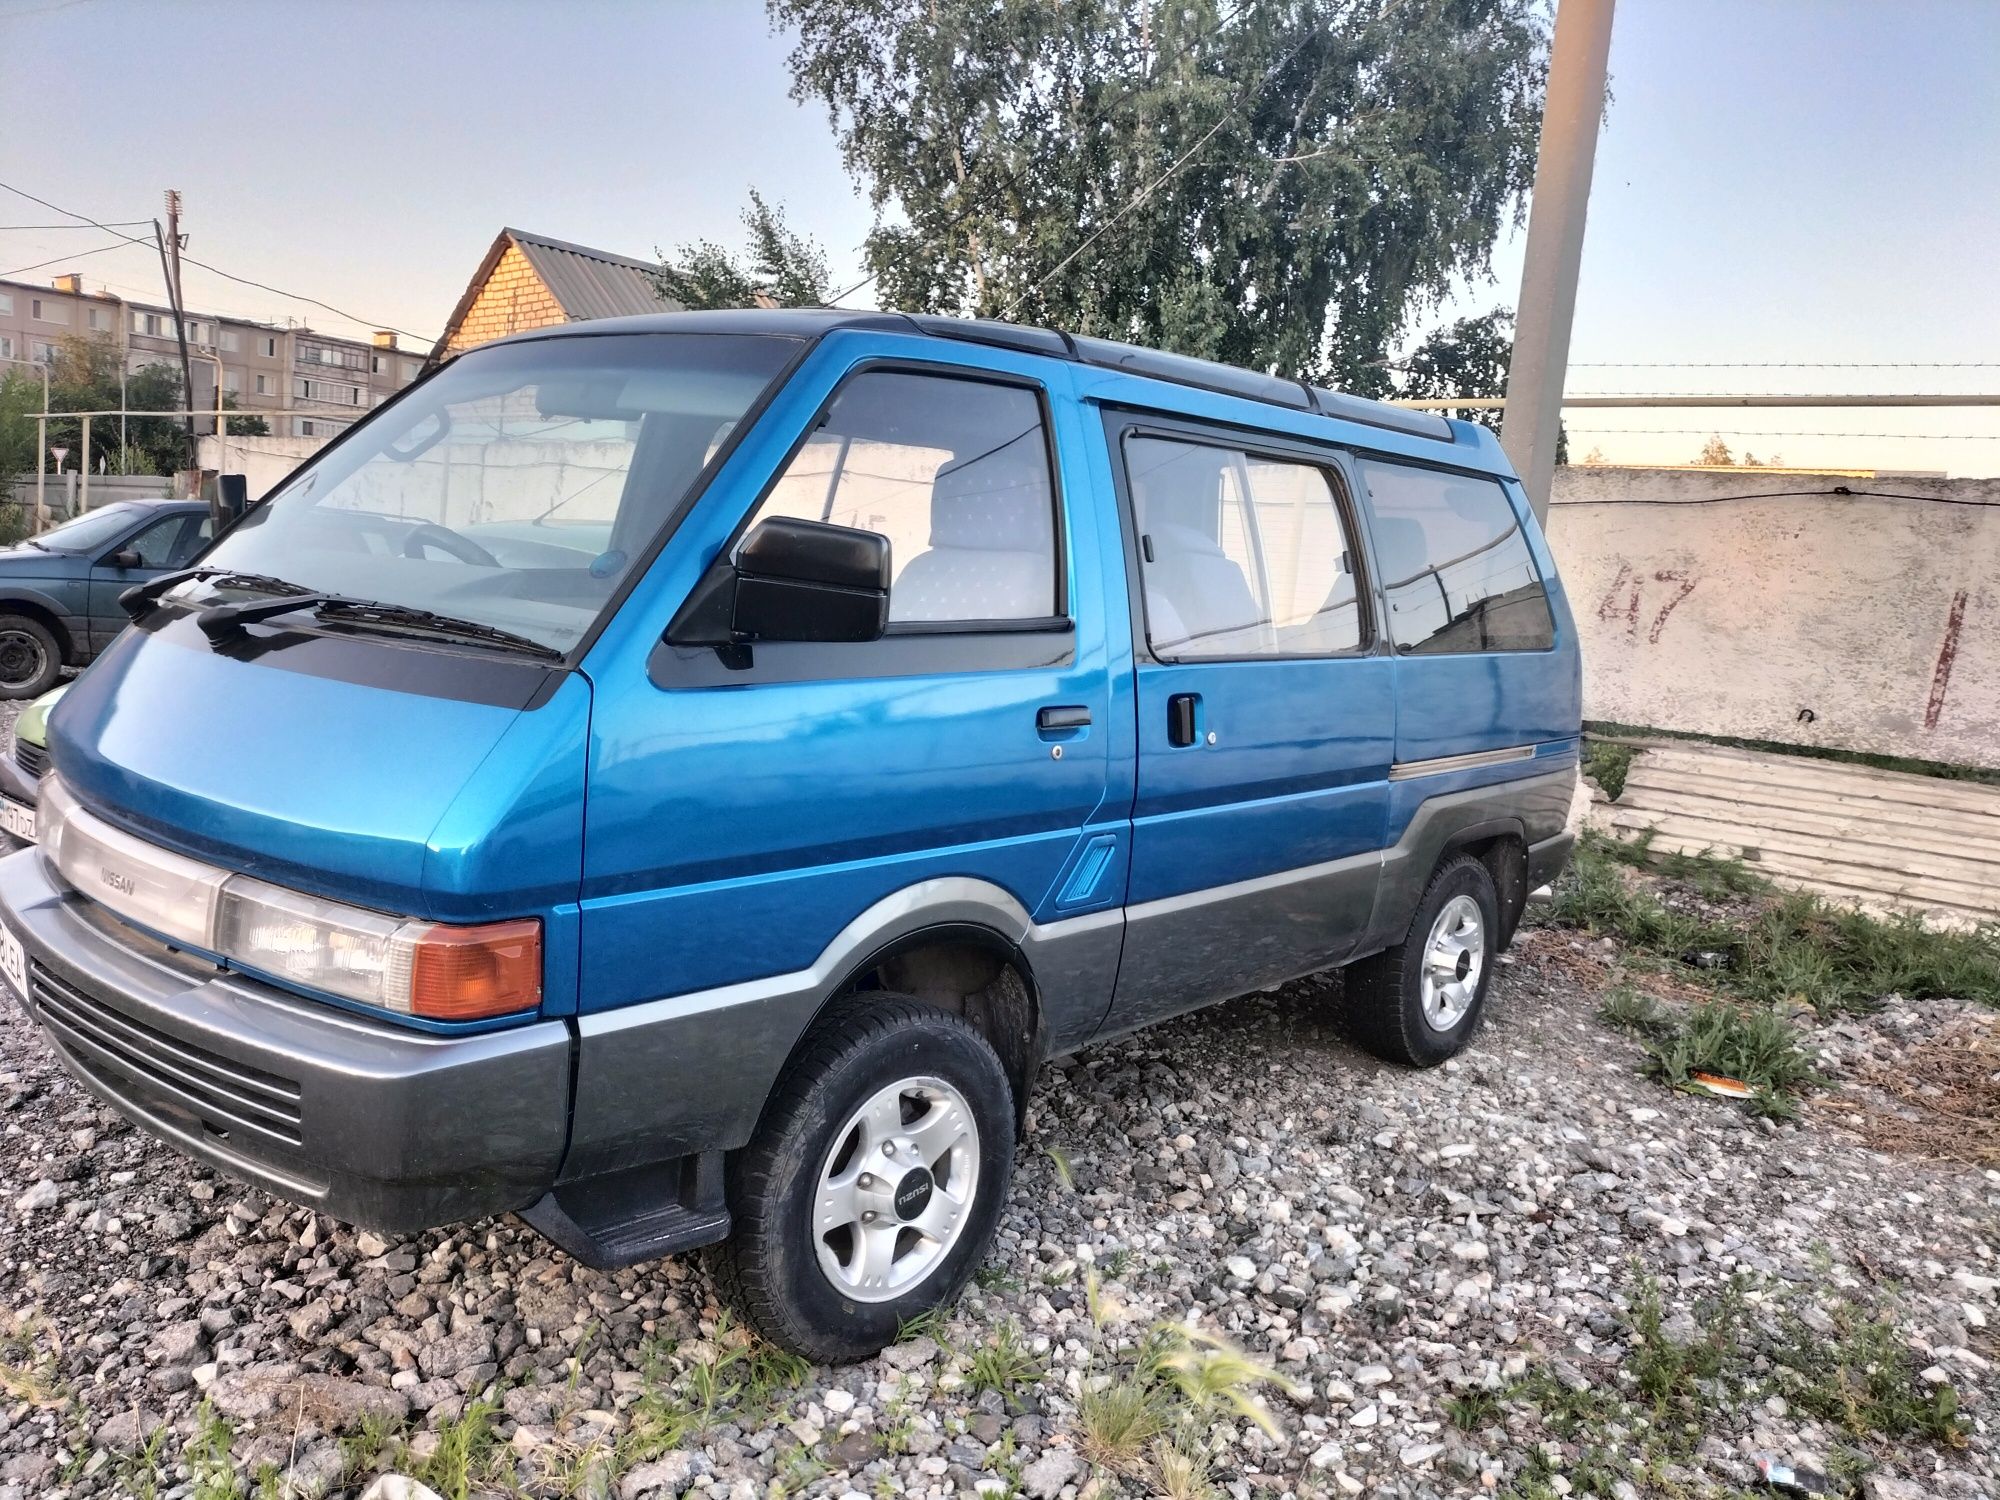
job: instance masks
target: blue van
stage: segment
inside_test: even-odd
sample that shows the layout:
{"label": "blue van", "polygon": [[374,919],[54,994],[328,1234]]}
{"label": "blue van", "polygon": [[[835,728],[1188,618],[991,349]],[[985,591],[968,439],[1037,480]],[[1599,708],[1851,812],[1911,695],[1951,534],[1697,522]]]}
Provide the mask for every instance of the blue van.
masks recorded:
{"label": "blue van", "polygon": [[1424,1067],[1464,1046],[1528,894],[1560,869],[1580,741],[1577,637],[1547,548],[1504,458],[1485,429],[1181,357],[1014,325],[838,311],[681,314],[551,328],[466,352],[331,443],[185,568],[127,592],[128,628],[53,713],[40,846],[0,862],[0,975],[80,1080],[133,1121],[214,1167],[343,1220],[399,1232],[512,1210],[583,1262],[609,1267],[725,1241],[723,1281],[767,1337],[817,1359],[860,1358],[963,1286],[995,1231],[1036,1066],[1050,1056],[1313,971],[1344,965],[1351,1026],[1382,1057]]}

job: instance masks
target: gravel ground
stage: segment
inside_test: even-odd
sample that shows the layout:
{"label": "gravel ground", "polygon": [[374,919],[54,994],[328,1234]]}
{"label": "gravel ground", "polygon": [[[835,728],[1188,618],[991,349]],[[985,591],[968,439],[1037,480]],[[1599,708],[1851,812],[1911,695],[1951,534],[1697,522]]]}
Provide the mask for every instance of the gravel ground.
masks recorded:
{"label": "gravel ground", "polygon": [[[1498,973],[1486,1026],[1463,1059],[1424,1075],[1386,1068],[1346,1045],[1334,1023],[1338,981],[1308,980],[1063,1060],[1044,1077],[999,1241],[960,1306],[871,1363],[816,1370],[753,1348],[717,1307],[702,1265],[668,1262],[609,1275],[582,1269],[511,1220],[384,1242],[195,1168],[89,1100],[11,1008],[0,1034],[0,1500],[46,1495],[283,1493],[356,1495],[390,1467],[478,1495],[869,1494],[1191,1495],[1727,1494],[1756,1487],[1755,1456],[1770,1452],[1880,1499],[2000,1493],[1991,1427],[2000,1171],[1881,1154],[1861,1144],[1866,1099],[1833,1096],[1782,1126],[1644,1080],[1637,1046],[1594,1019],[1609,946],[1565,932],[1530,929]],[[1120,1447],[1103,1417],[1147,1328],[1180,1319],[1227,1339],[1292,1383],[1269,1391],[1274,1438],[1219,1398],[1155,1405],[1168,1437]],[[1984,1018],[1936,1001],[1833,1027],[1821,1037],[1831,1072],[1878,1065]],[[1950,1387],[1958,1438],[1923,1435]]]}

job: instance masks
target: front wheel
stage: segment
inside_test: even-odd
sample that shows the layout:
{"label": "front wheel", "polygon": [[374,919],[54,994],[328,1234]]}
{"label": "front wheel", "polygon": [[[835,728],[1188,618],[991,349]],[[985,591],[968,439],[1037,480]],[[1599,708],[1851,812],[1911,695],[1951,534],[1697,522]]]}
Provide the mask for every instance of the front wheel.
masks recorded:
{"label": "front wheel", "polygon": [[38,620],[22,615],[0,615],[0,699],[17,700],[39,697],[54,686],[60,675],[62,663],[61,649],[52,632]]}
{"label": "front wheel", "polygon": [[1348,1019],[1358,1041],[1382,1059],[1420,1067],[1432,1067],[1461,1052],[1480,1021],[1497,950],[1498,902],[1496,886],[1485,864],[1471,855],[1459,855],[1442,862],[1418,903],[1407,934],[1397,945],[1349,967],[1346,982]]}
{"label": "front wheel", "polygon": [[1012,1092],[1004,1069],[989,1043],[960,1017],[906,997],[872,993],[842,1003],[821,1020],[785,1071],[753,1139],[731,1172],[732,1240],[722,1249],[721,1280],[742,1314],[772,1342],[819,1362],[864,1359],[894,1341],[903,1323],[956,1297],[991,1241],[1011,1177],[1014,1144]]}

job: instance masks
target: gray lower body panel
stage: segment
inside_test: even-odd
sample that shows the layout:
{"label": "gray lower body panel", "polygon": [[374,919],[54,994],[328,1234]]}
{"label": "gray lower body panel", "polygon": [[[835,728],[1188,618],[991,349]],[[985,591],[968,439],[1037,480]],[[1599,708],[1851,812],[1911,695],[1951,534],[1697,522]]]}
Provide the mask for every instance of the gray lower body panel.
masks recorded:
{"label": "gray lower body panel", "polygon": [[521,1207],[535,1201],[556,1177],[566,1137],[571,1043],[567,1026],[555,1021],[461,1036],[431,1035],[311,1002],[182,955],[123,927],[55,882],[38,851],[24,851],[0,861],[0,918],[26,950],[30,994],[17,999],[82,1085],[136,1124],[224,1173],[349,1222],[403,1232]]}

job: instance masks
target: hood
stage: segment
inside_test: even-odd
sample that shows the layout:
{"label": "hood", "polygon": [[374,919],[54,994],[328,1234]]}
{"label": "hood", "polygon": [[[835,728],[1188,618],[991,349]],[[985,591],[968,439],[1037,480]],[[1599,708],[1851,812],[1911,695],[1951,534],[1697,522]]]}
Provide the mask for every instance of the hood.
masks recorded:
{"label": "hood", "polygon": [[[219,654],[185,617],[152,629],[130,628],[70,689],[48,721],[51,763],[84,806],[145,839],[221,866],[309,892],[397,913],[457,921],[526,914],[576,899],[580,883],[583,781],[590,689],[584,676],[364,639],[316,643],[337,653],[335,676],[313,641],[249,656]],[[465,681],[484,681],[484,701],[467,701]],[[505,692],[491,691],[497,666]]]}
{"label": "hood", "polygon": [[64,552],[54,552],[22,544],[14,547],[0,548],[0,576],[32,578],[45,577],[68,577],[77,573],[79,569],[88,570],[91,560],[86,556]]}

